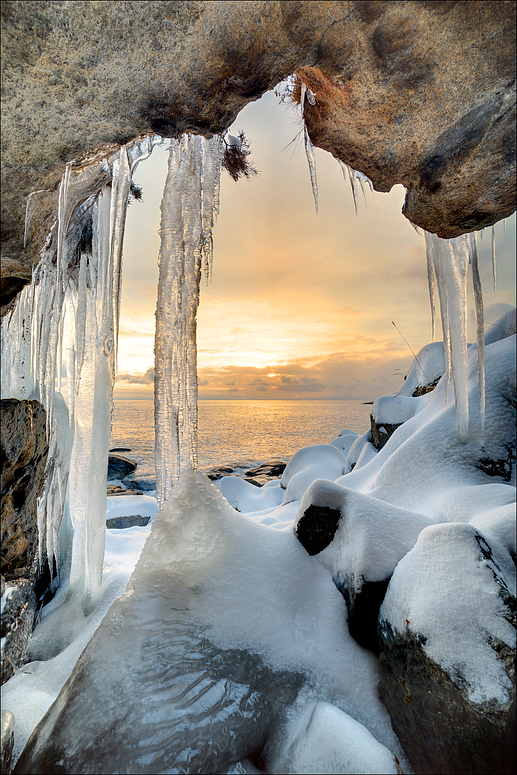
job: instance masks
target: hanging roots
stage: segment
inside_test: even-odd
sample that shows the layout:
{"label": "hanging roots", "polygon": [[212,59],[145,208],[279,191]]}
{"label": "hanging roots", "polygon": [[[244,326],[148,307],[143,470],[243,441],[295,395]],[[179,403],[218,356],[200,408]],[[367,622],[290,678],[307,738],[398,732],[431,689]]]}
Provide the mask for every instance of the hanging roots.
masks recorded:
{"label": "hanging roots", "polygon": [[244,132],[240,130],[237,138],[228,135],[228,140],[223,138],[225,145],[222,161],[222,166],[230,175],[234,181],[238,181],[240,178],[244,177],[248,179],[253,176],[258,176],[258,172],[248,159],[250,154],[249,143],[245,137]]}

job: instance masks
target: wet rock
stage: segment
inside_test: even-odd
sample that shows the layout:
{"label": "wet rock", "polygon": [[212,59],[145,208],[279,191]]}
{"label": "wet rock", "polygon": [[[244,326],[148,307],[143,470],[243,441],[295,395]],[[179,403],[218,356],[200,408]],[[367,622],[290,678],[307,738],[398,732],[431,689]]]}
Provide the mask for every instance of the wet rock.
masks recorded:
{"label": "wet rock", "polygon": [[247,476],[253,477],[262,476],[268,477],[269,479],[281,477],[286,467],[286,463],[280,461],[276,461],[271,463],[266,463],[256,468],[250,469],[246,471]]}
{"label": "wet rock", "polygon": [[357,579],[349,574],[339,572],[332,577],[335,585],[343,595],[347,606],[349,632],[359,645],[377,654],[381,653],[378,634],[378,613],[383,601],[390,581],[390,577],[377,581],[370,581],[362,577]]}
{"label": "wet rock", "polygon": [[40,495],[44,480],[48,448],[46,436],[46,415],[44,407],[37,401],[2,399],[1,404],[2,428],[0,455],[2,485],[1,514],[1,572],[7,581],[21,577],[32,578],[35,571],[34,560],[36,555],[38,540],[37,515],[37,499]]}
{"label": "wet rock", "polygon": [[137,469],[137,464],[135,461],[120,454],[116,453],[110,453],[108,457],[108,479],[122,479]]}
{"label": "wet rock", "polygon": [[15,720],[13,715],[11,712],[2,709],[0,713],[1,733],[0,749],[1,751],[1,771],[2,775],[10,775],[11,771],[12,755],[14,744],[14,730]]}
{"label": "wet rock", "polygon": [[109,497],[122,496],[126,496],[141,495],[144,493],[139,490],[127,489],[123,487],[116,485],[112,484],[107,486],[107,496]]}
{"label": "wet rock", "polygon": [[110,448],[108,452],[113,453],[132,452],[131,448],[123,447],[113,447],[115,448]]}
{"label": "wet rock", "polygon": [[392,719],[392,723],[415,773],[510,773],[515,771],[515,646],[516,600],[510,589],[515,578],[509,553],[495,554],[480,533],[468,524],[452,523],[432,526],[423,531],[417,543],[396,568],[380,612],[379,632],[382,646],[380,692]]}
{"label": "wet rock", "polygon": [[34,580],[22,578],[6,582],[3,600],[3,608],[0,618],[2,645],[2,684],[14,675],[15,671],[28,661],[28,643],[32,633],[36,609],[36,596],[34,592]]}

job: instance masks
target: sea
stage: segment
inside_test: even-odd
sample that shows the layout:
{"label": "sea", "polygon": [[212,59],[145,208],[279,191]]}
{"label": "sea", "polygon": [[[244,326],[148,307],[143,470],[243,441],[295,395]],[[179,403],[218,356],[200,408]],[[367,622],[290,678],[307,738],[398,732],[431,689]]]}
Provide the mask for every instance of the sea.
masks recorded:
{"label": "sea", "polygon": [[[216,466],[253,467],[267,462],[280,461],[287,462],[296,451],[309,445],[330,443],[345,428],[361,434],[370,428],[369,417],[371,407],[356,400],[200,400],[198,407],[198,468],[205,473]],[[154,405],[152,400],[115,400],[110,448],[123,447],[132,450],[126,454],[139,464],[134,477],[154,477]]]}

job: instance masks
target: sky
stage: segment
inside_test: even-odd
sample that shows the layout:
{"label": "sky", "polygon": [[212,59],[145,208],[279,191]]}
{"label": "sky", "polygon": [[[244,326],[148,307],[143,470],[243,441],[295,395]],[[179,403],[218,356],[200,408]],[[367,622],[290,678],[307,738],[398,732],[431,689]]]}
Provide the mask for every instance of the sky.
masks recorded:
{"label": "sky", "polygon": [[[356,215],[349,181],[345,181],[339,164],[328,152],[315,148],[320,210],[315,210],[298,107],[282,105],[273,91],[241,111],[230,133],[243,129],[250,144],[252,161],[260,176],[235,182],[222,171],[219,217],[213,231],[214,253],[212,282],[202,282],[198,322],[198,367],[200,399],[357,399],[367,401],[397,392],[416,352],[431,341],[431,321],[427,285],[424,240],[401,213],[405,189],[396,185],[389,194],[366,191],[366,203],[359,190]],[[167,168],[166,145],[155,147],[150,158],[139,165],[133,180],[143,188],[143,202],[132,202],[128,209],[123,258],[123,283],[116,399],[153,398],[154,329],[158,270],[160,204]],[[493,289],[490,230],[485,230],[478,242],[486,321],[493,322],[515,305],[515,215],[496,225],[497,293]],[[475,341],[473,308],[469,302],[469,341]]]}

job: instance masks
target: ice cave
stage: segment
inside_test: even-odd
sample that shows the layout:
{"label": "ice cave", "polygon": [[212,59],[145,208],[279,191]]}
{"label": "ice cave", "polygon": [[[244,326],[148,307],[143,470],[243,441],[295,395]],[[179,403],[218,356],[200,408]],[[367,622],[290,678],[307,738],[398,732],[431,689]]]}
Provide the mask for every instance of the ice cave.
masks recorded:
{"label": "ice cave", "polygon": [[[14,419],[2,431],[3,500],[2,539],[23,505],[17,483],[44,461],[31,536],[16,534],[25,555],[18,569],[2,557],[2,614],[12,609],[22,581],[34,596],[31,572],[46,573],[50,594],[34,628],[18,616],[2,633],[2,652],[17,629],[25,651],[2,686],[2,773],[510,773],[515,769],[515,310],[485,327],[476,235],[515,211],[514,63],[507,40],[515,29],[515,4],[477,2],[477,19],[463,3],[372,2],[114,3],[6,3],[3,23],[6,52],[6,219],[18,225],[6,227],[5,300],[2,312],[2,414],[25,412],[30,430],[42,416],[45,453],[23,466],[15,438]],[[197,470],[197,374],[196,321],[202,272],[210,273],[221,169],[228,148],[238,151],[241,140],[226,133],[241,108],[288,77],[299,108],[315,207],[319,201],[313,145],[329,150],[340,164],[354,197],[366,186],[387,192],[397,181],[407,188],[404,213],[422,236],[422,271],[427,274],[432,325],[438,340],[421,349],[396,396],[379,396],[371,408],[372,429],[361,436],[346,429],[331,443],[305,447],[292,456],[280,480],[258,487],[228,475],[213,484]],[[148,527],[125,531],[126,568],[118,565],[106,524],[107,461],[118,342],[124,227],[133,174],[158,144],[168,148],[168,171],[162,199],[155,343],[156,512]],[[37,90],[45,94],[34,124],[42,142],[18,129],[25,110],[34,110]],[[474,299],[476,342],[467,342],[467,294]],[[78,88],[95,90],[79,101]]]}

